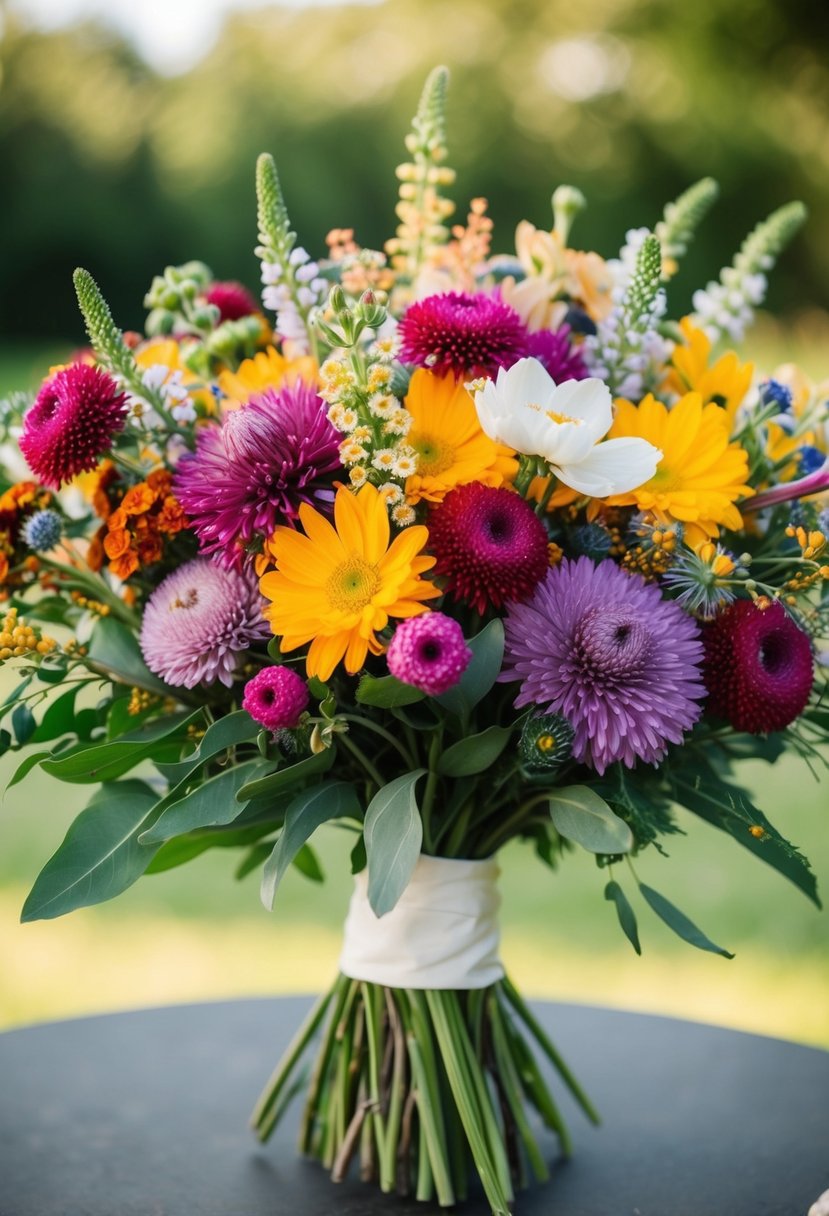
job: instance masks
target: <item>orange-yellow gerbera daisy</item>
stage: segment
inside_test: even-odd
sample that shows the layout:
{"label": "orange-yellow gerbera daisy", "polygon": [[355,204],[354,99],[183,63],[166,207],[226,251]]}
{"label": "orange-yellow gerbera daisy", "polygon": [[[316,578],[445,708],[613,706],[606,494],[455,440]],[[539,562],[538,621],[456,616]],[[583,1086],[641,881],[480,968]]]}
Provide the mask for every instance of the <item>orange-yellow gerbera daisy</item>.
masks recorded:
{"label": "orange-yellow gerbera daisy", "polygon": [[303,356],[292,359],[287,358],[273,347],[269,347],[242,362],[236,372],[225,370],[218,375],[218,385],[226,396],[222,403],[222,411],[237,409],[254,395],[270,388],[279,389],[284,385],[290,385],[301,379],[312,385],[316,385],[318,373],[316,361],[310,356]]}
{"label": "orange-yellow gerbera daisy", "polygon": [[289,527],[278,526],[266,546],[278,569],[260,578],[260,592],[271,602],[265,613],[274,633],[281,637],[281,650],[285,653],[311,642],[306,663],[307,674],[327,680],[343,657],[348,673],[358,673],[369,651],[377,655],[385,649],[375,634],[386,626],[390,617],[403,618],[417,616],[428,609],[424,601],[440,595],[439,589],[420,576],[434,565],[435,558],[421,554],[429,535],[425,526],[411,526],[390,541],[390,526],[384,499],[375,487],[367,483],[356,494],[341,486],[335,497],[335,527],[321,514],[305,503],[298,514],[306,535]]}
{"label": "orange-yellow gerbera daisy", "polygon": [[685,317],[679,322],[685,343],[676,345],[672,357],[672,367],[665,380],[664,389],[681,395],[690,391],[700,393],[703,403],[714,402],[724,406],[732,429],[736,413],[750,387],[754,371],[754,363],[742,363],[733,351],[725,353],[709,367],[712,343],[703,330],[694,325],[690,317]]}
{"label": "orange-yellow gerbera daisy", "polygon": [[686,541],[694,547],[719,534],[719,524],[733,530],[742,527],[742,518],[735,504],[740,499],[753,495],[754,491],[746,482],[748,474],[748,455],[740,445],[729,441],[730,425],[726,409],[712,403],[704,405],[699,393],[687,393],[670,409],[649,394],[637,406],[626,400],[617,401],[615,418],[609,437],[636,436],[647,439],[662,451],[663,455],[652,478],[631,492],[612,496],[604,501],[610,506],[634,505],[664,521],[677,520],[686,524]]}
{"label": "orange-yellow gerbera daisy", "polygon": [[405,441],[417,452],[417,471],[406,480],[406,496],[408,504],[415,504],[422,500],[437,503],[454,487],[474,481],[495,487],[513,479],[519,465],[511,449],[490,439],[481,427],[473,400],[462,384],[451,375],[439,376],[425,369],[419,369],[412,375],[405,404],[414,421]]}

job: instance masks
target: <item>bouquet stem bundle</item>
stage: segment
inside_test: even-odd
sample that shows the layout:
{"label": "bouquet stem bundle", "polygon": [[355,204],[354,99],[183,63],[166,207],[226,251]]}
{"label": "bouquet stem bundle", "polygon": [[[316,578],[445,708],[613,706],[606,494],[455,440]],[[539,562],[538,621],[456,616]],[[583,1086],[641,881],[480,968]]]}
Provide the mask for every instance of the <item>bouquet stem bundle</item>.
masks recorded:
{"label": "bouquet stem bundle", "polygon": [[378,1182],[382,1191],[410,1195],[448,1207],[466,1198],[470,1166],[477,1172],[493,1213],[507,1216],[515,1189],[549,1178],[548,1165],[532,1124],[538,1121],[557,1136],[563,1154],[569,1155],[571,1144],[568,1131],[536,1055],[540,1053],[551,1064],[589,1119],[599,1122],[595,1110],[552,1043],[510,981],[506,978],[488,987],[466,991],[395,989],[339,975],[328,992],[315,1004],[267,1084],[252,1115],[252,1124],[261,1140],[267,1140],[303,1082],[299,1067],[320,1027],[323,1034],[310,1080],[299,1136],[300,1151],[319,1159],[335,1181],[343,1181],[356,1159],[362,1180]]}

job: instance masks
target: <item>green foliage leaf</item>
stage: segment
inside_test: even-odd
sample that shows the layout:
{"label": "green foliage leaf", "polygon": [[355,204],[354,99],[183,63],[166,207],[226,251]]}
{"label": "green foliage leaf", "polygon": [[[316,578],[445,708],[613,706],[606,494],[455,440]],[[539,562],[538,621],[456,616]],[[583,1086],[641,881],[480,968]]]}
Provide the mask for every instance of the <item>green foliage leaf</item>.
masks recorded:
{"label": "green foliage leaf", "polygon": [[415,792],[416,783],[425,773],[425,769],[418,769],[394,780],[378,791],[366,811],[364,831],[368,870],[368,900],[375,914],[380,917],[393,909],[408,884],[420,852],[422,841],[422,824]]}
{"label": "green foliage leaf", "polygon": [[632,907],[619,884],[611,880],[606,885],[604,892],[605,899],[614,903],[620,926],[638,955],[642,954],[638,933],[637,921]]}
{"label": "green foliage leaf", "polygon": [[260,866],[271,854],[273,847],[273,842],[267,841],[257,843],[250,848],[241,861],[234,872],[234,879],[241,880]]}
{"label": "green foliage leaf", "polygon": [[37,744],[50,741],[74,730],[75,716],[75,700],[81,684],[76,684],[59,695],[46,710],[41,721],[31,737],[31,742]]}
{"label": "green foliage leaf", "polygon": [[225,716],[210,725],[194,751],[182,761],[176,764],[158,766],[164,777],[173,784],[177,783],[209,760],[230,748],[255,740],[259,732],[259,727],[245,710],[239,710]]}
{"label": "green foliage leaf", "polygon": [[272,909],[277,889],[288,867],[317,828],[323,823],[336,818],[359,816],[360,807],[354,787],[344,782],[324,782],[303,791],[295,797],[287,808],[284,827],[264,868],[261,887],[261,899],[267,909]]}
{"label": "green foliage leaf", "polygon": [[74,749],[66,756],[41,761],[42,770],[61,780],[72,783],[93,783],[113,781],[146,759],[152,759],[157,752],[161,743],[175,736],[183,742],[188,727],[197,723],[204,712],[200,709],[188,715],[170,715],[152,722],[138,730],[113,741]]}
{"label": "green foliage leaf", "polygon": [[597,854],[623,854],[629,852],[633,845],[633,835],[628,825],[616,815],[604,800],[590,786],[574,785],[554,791],[550,794],[549,804],[552,821],[560,835]]}
{"label": "green foliage leaf", "polygon": [[492,765],[502,753],[511,735],[511,728],[494,725],[479,733],[463,738],[448,748],[440,758],[437,768],[442,775],[453,777],[470,776],[484,771]]}
{"label": "green foliage leaf", "polygon": [[490,692],[501,669],[504,650],[504,627],[500,619],[495,619],[467,643],[473,653],[473,657],[457,685],[435,699],[445,710],[460,717],[465,717]]}
{"label": "green foliage leaf", "polygon": [[323,774],[332,768],[337,750],[333,747],[329,747],[319,753],[314,754],[290,766],[279,769],[270,774],[247,783],[236,793],[237,801],[247,801],[254,798],[278,793],[310,778]]}
{"label": "green foliage leaf", "polygon": [[11,715],[12,726],[18,745],[23,746],[31,739],[35,732],[37,723],[31,710],[27,704],[21,703],[16,706]]}
{"label": "green foliage leaf", "polygon": [[[149,875],[160,873],[181,866],[213,848],[242,848],[253,845],[272,829],[267,825],[257,825],[248,827],[222,827],[199,830],[172,839],[161,845],[145,871]],[[270,853],[273,843],[266,845],[266,855]]]}
{"label": "green foliage leaf", "polygon": [[49,758],[54,754],[50,751],[41,751],[28,754],[15,770],[6,787],[6,791],[22,781],[30,771],[44,760]]}
{"label": "green foliage leaf", "polygon": [[144,662],[137,640],[127,627],[110,615],[97,619],[89,644],[89,657],[91,661],[107,669],[117,681],[163,695],[168,695],[172,691],[151,673]]}
{"label": "green foliage leaf", "polygon": [[357,688],[356,699],[359,703],[382,708],[392,708],[413,704],[424,699],[425,693],[391,675],[377,678],[370,675],[364,675]]}
{"label": "green foliage leaf", "polygon": [[733,954],[715,944],[674,905],[658,892],[644,884],[640,883],[639,888],[643,897],[658,917],[682,939],[699,949],[717,954],[729,959],[734,958]]}
{"label": "green foliage leaf", "polygon": [[309,880],[319,883],[324,881],[324,874],[316,854],[310,845],[306,843],[300,849],[292,861],[292,865]]}
{"label": "green foliage leaf", "polygon": [[138,837],[151,821],[157,796],[146,784],[136,780],[103,784],[71,825],[63,842],[41,872],[24,906],[21,919],[25,922],[56,917],[78,908],[101,902],[120,894],[144,873],[156,850],[156,846],[140,844]]}
{"label": "green foliage leaf", "polygon": [[165,809],[157,820],[141,837],[141,844],[160,843],[182,834],[198,829],[229,824],[235,820],[244,808],[236,800],[237,791],[247,782],[255,778],[267,765],[258,759],[232,767],[210,778]]}

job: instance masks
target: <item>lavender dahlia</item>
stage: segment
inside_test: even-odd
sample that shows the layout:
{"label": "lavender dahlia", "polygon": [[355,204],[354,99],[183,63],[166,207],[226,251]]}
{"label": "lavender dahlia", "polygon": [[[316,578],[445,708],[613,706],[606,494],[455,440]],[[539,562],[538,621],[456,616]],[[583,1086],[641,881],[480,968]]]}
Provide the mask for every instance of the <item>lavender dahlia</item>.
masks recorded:
{"label": "lavender dahlia", "polygon": [[506,644],[502,679],[522,682],[515,706],[534,705],[544,713],[562,713],[574,728],[573,756],[601,773],[616,760],[631,768],[640,759],[654,764],[664,757],[669,743],[677,743],[700,716],[699,702],[705,694],[700,671],[703,649],[695,622],[674,603],[663,600],[658,587],[620,569],[611,559],[595,565],[588,557],[564,561],[550,572],[528,602],[510,606],[505,622]]}
{"label": "lavender dahlia", "polygon": [[571,344],[571,330],[567,324],[554,331],[542,330],[528,334],[525,349],[525,354],[538,360],[557,384],[567,380],[580,380],[588,378],[590,374],[581,352]]}
{"label": "lavender dahlia", "polygon": [[426,367],[438,374],[454,373],[457,378],[493,375],[499,368],[510,366],[525,353],[527,330],[518,313],[496,296],[452,292],[430,296],[412,304],[399,323],[399,335],[402,342],[400,356],[403,361]]}
{"label": "lavender dahlia", "polygon": [[437,696],[456,686],[472,657],[472,653],[466,644],[460,623],[440,612],[428,612],[416,617],[405,619],[397,628],[388,649],[387,660],[390,672],[400,680],[432,696]]}
{"label": "lavender dahlia", "polygon": [[126,416],[127,400],[113,378],[98,368],[87,364],[75,363],[62,369],[45,382],[24,419],[19,446],[31,469],[43,484],[55,489],[78,474],[95,468],[99,458],[110,446],[114,434],[124,427]]}
{"label": "lavender dahlia", "polygon": [[266,729],[272,731],[295,728],[309,701],[309,692],[306,682],[292,669],[282,665],[264,668],[245,685],[242,706],[252,718]]}
{"label": "lavender dahlia", "polygon": [[232,685],[239,659],[251,643],[269,637],[270,629],[262,614],[263,602],[256,584],[240,571],[225,569],[203,558],[196,558],[169,575],[152,594],[146,606],[139,640],[144,660],[151,671],[170,685],[192,688],[201,683],[210,684],[219,681],[228,687]]}
{"label": "lavender dahlia", "polygon": [[338,452],[339,437],[326,416],[324,404],[313,388],[300,381],[293,385],[259,394],[239,409],[228,413],[220,426],[205,427],[198,433],[196,452],[181,459],[176,469],[175,492],[198,536],[203,553],[215,555],[226,567],[239,564],[242,549],[256,538],[271,535],[276,525],[293,522],[303,502],[324,510],[334,502],[333,477],[341,468]]}

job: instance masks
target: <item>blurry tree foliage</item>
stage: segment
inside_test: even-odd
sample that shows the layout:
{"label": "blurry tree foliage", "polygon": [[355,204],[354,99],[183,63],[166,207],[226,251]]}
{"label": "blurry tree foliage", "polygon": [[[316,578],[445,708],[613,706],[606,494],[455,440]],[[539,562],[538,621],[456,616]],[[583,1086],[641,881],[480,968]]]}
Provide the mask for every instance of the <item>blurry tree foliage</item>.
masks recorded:
{"label": "blurry tree foliage", "polygon": [[83,263],[100,279],[121,325],[140,326],[142,294],[163,264],[200,256],[222,277],[240,277],[255,286],[254,160],[262,149],[274,153],[300,243],[319,250],[330,227],[353,226],[362,244],[378,246],[394,227],[395,167],[426,71],[438,62],[451,67],[449,137],[459,218],[470,196],[485,195],[496,223],[496,249],[509,250],[518,219],[550,224],[550,192],[564,180],[582,188],[591,205],[576,227],[574,243],[611,255],[630,225],[654,225],[665,202],[705,174],[718,178],[723,196],[699,236],[696,255],[671,289],[683,306],[692,288],[713,277],[757,220],[791,197],[805,200],[811,219],[774,276],[771,303],[778,312],[808,304],[829,305],[829,5],[777,0],[595,0],[588,6],[553,0],[388,0],[382,4],[327,8],[268,8],[232,17],[215,49],[192,72],[174,79],[157,76],[118,38],[90,24],[52,35],[26,32],[7,17],[0,53],[0,331],[8,335],[81,337],[71,284],[71,268]]}

